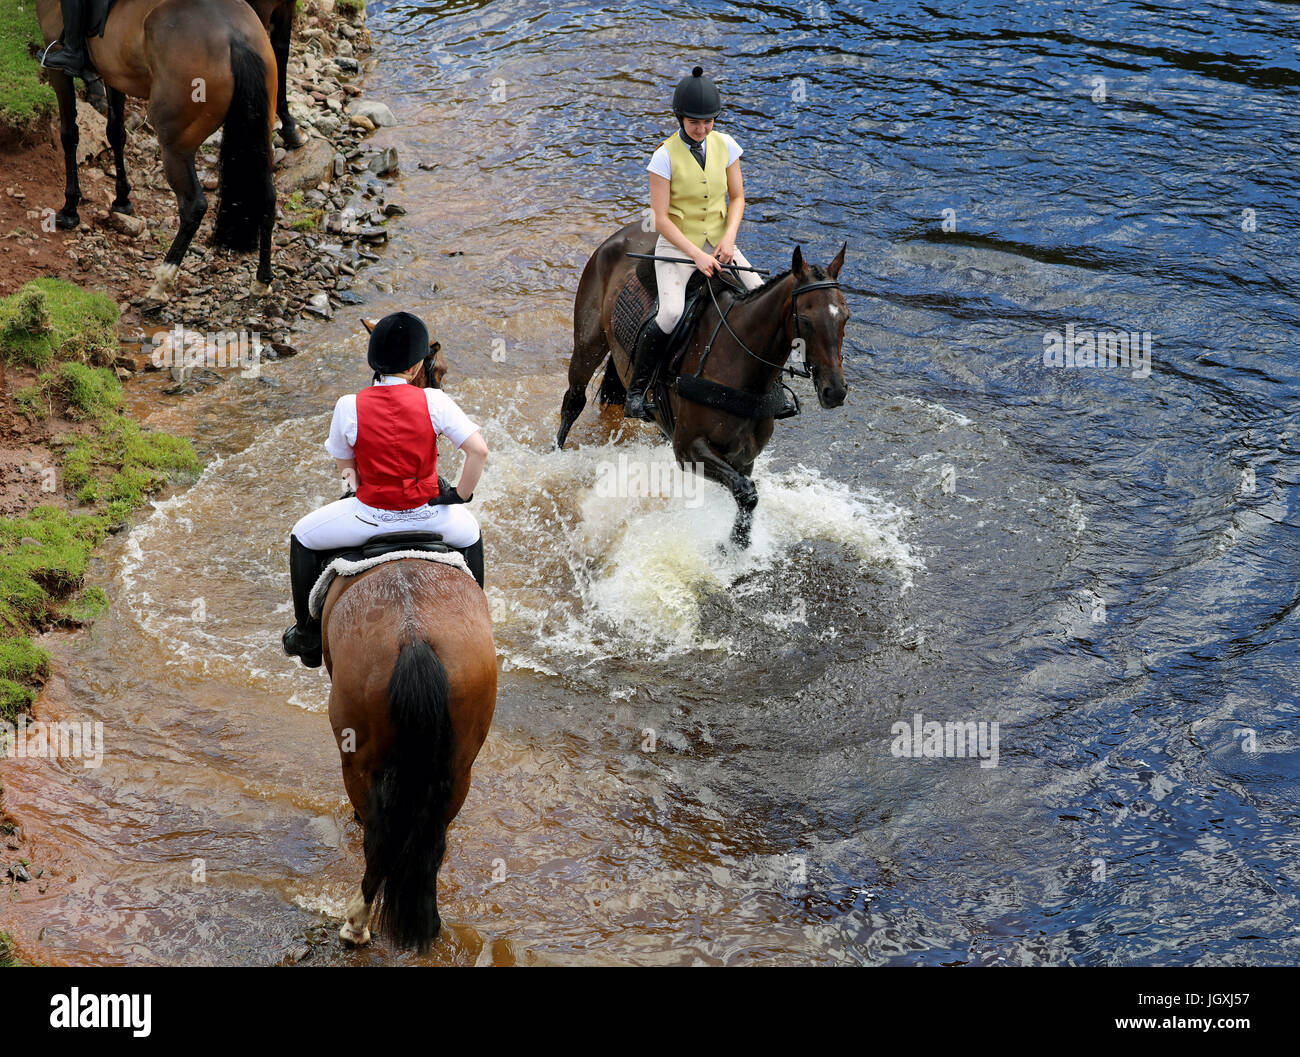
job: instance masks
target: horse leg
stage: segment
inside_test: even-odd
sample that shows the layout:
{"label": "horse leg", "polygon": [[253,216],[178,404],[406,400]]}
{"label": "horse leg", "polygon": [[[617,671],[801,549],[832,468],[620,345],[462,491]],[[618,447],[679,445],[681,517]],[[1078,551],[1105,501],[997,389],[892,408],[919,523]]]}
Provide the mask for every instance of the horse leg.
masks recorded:
{"label": "horse leg", "polygon": [[278,73],[278,84],[276,110],[281,122],[281,136],[286,148],[295,149],[302,147],[306,141],[291,115],[287,101],[287,68],[293,23],[295,2],[286,2],[277,8],[271,19],[270,38],[276,61]]}
{"label": "horse leg", "polygon": [[163,146],[164,173],[178,200],[180,219],[179,229],[163,261],[155,270],[155,283],[146,296],[154,300],[165,301],[170,297],[169,288],[173,285],[180,270],[180,264],[207,210],[207,201],[196,173],[193,153],[184,154],[171,147]]}
{"label": "horse leg", "polygon": [[262,218],[260,226],[259,261],[255,279],[251,286],[251,291],[254,296],[267,296],[271,291],[272,278],[271,257],[276,208],[273,198]]}
{"label": "horse leg", "polygon": [[77,151],[79,135],[76,117],[77,106],[74,81],[61,71],[49,70],[50,82],[56,94],[60,115],[60,136],[65,158],[65,201],[63,207],[56,215],[56,227],[63,229],[76,229],[80,223],[78,209],[81,198],[77,165]]}
{"label": "horse leg", "polygon": [[[731,535],[732,542],[744,550],[750,546],[753,513],[758,501],[758,494],[752,479],[732,466],[716,453],[704,436],[696,436],[686,447],[686,452],[695,463],[702,466],[705,477],[723,485],[730,490],[737,505],[738,511]],[[685,466],[686,461],[678,453],[678,460]]]}
{"label": "horse leg", "polygon": [[380,883],[377,870],[369,861],[361,884],[347,906],[345,913],[345,921],[339,932],[340,939],[346,943],[359,946],[369,943],[371,936],[369,926],[374,900]]}
{"label": "horse leg", "polygon": [[569,385],[562,402],[561,422],[556,439],[556,448],[563,448],[569,432],[587,403],[586,387],[597,369],[611,352],[605,339],[598,310],[579,310],[575,313],[574,336],[574,349],[569,368]]}
{"label": "horse leg", "polygon": [[134,211],[129,199],[131,187],[127,179],[124,158],[125,131],[124,124],[125,96],[122,92],[110,87],[108,91],[108,113],[107,138],[113,150],[116,173],[116,192],[114,201],[111,206],[111,211],[131,215]]}

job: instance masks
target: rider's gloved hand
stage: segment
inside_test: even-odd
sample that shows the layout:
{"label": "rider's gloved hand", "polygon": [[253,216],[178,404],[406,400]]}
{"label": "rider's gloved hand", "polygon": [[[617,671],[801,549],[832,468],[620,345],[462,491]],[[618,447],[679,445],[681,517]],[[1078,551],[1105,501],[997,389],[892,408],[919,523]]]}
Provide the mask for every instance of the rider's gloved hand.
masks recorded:
{"label": "rider's gloved hand", "polygon": [[456,505],[470,502],[472,499],[472,494],[467,497],[461,497],[458,492],[455,486],[449,486],[444,488],[440,487],[439,494],[430,500],[428,505],[432,506],[441,505]]}

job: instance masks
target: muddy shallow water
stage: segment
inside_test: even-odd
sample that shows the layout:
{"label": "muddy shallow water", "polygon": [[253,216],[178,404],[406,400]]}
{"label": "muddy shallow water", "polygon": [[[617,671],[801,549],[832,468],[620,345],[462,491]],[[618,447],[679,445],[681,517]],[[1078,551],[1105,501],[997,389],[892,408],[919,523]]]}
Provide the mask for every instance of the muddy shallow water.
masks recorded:
{"label": "muddy shallow water", "polygon": [[[419,961],[384,944],[349,953],[329,939],[360,872],[360,835],[346,804],[325,711],[326,676],[286,663],[277,639],[290,618],[284,539],[292,522],[337,487],[321,446],[334,398],[365,383],[359,317],[409,307],[426,317],[452,367],[445,386],[481,425],[493,453],[477,498],[502,677],[496,717],[440,878],[445,931],[430,959],[439,962],[1087,964],[1294,962],[1297,952],[1296,529],[1294,177],[1298,83],[1295,12],[1269,3],[1247,18],[1222,5],[971,3],[953,17],[910,4],[816,3],[808,10],[704,4],[695,20],[643,5],[370,4],[379,66],[366,85],[403,123],[375,138],[398,146],[403,170],[390,196],[409,209],[359,308],[297,335],[301,356],[180,401],[137,392],[155,426],[193,429],[212,461],[197,485],[165,501],[105,550],[101,571],[114,605],[88,635],[54,643],[59,672],[42,715],[104,722],[104,766],[21,760],[6,765],[6,802],[66,882],[24,895],[14,932],[60,963],[268,963],[317,938],[313,961]],[[745,251],[756,264],[784,269],[794,243],[824,265],[847,238],[846,406],[823,412],[804,381],[805,415],[778,427],[760,470],[755,545],[744,557],[719,552],[733,507],[717,487],[670,499],[604,497],[596,484],[611,464],[669,459],[654,433],[588,406],[566,452],[550,451],[567,364],[572,297],[585,256],[616,226],[640,215],[647,155],[670,130],[663,100],[696,55],[723,82],[726,128],[747,148]],[[1044,335],[1066,328],[1150,332],[1151,372],[1043,366]],[[999,723],[998,761],[896,756],[893,725],[923,720]]]}

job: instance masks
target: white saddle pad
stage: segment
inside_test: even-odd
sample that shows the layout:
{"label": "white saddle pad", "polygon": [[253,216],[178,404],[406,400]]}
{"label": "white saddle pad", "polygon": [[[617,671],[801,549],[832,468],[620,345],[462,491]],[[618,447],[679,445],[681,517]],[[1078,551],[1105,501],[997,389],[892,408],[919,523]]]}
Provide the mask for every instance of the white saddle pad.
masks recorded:
{"label": "white saddle pad", "polygon": [[324,569],[309,596],[309,611],[312,617],[319,618],[323,610],[323,605],[330,586],[336,577],[356,575],[384,563],[409,558],[414,558],[442,563],[456,568],[468,575],[472,575],[461,553],[454,551],[444,553],[419,550],[400,550],[357,561],[351,561],[341,557],[336,558]]}

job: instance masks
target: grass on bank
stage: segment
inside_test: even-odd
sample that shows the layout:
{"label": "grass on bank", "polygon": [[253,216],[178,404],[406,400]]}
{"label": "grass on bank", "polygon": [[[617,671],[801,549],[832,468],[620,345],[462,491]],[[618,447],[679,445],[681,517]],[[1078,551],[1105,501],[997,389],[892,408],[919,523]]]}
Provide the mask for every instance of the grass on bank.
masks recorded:
{"label": "grass on bank", "polygon": [[5,17],[0,20],[0,139],[6,131],[24,137],[36,131],[55,114],[58,105],[53,90],[41,80],[40,70],[32,49],[42,47],[43,43],[35,10],[35,0],[24,0],[20,3],[6,5]]}
{"label": "grass on bank", "polygon": [[0,520],[0,720],[13,720],[28,709],[49,671],[48,655],[29,640],[30,633],[47,627],[85,623],[106,609],[108,598],[98,586],[82,589],[88,558],[107,533],[124,522],[150,495],[174,480],[192,478],[201,468],[188,439],[144,430],[122,411],[123,396],[119,379],[103,364],[115,357],[117,308],[109,298],[58,279],[37,279],[0,302],[0,357],[7,365],[46,367],[32,384],[14,395],[19,408],[36,419],[57,414],[84,425],[63,437],[60,463],[41,483],[81,504],[75,511],[42,504],[23,517]]}
{"label": "grass on bank", "polygon": [[17,958],[15,952],[15,947],[11,937],[6,933],[0,931],[0,967],[11,967],[23,965]]}

